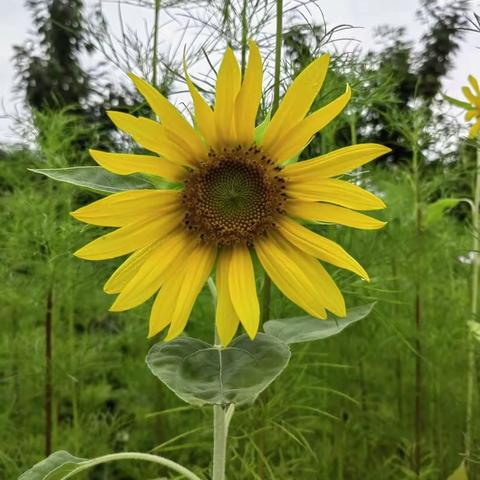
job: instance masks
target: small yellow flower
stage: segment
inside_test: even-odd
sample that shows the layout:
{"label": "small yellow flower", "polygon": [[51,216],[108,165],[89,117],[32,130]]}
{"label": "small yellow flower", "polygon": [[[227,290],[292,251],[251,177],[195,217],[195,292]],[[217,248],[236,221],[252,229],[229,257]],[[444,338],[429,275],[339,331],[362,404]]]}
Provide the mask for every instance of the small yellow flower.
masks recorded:
{"label": "small yellow flower", "polygon": [[366,271],[338,244],[303,227],[296,219],[344,225],[364,229],[380,229],[385,223],[356,211],[381,209],[385,206],[382,200],[359,187],[337,177],[388,152],[389,148],[374,144],[354,145],[308,160],[284,166],[285,161],[302,151],[314,135],[341,112],[351,97],[350,89],[329,104],[307,115],[322,85],[328,69],[329,57],[325,55],[315,60],[297,76],[269,124],[261,141],[255,141],[255,123],[262,90],[262,62],[257,46],[250,41],[250,55],[243,81],[232,49],[227,49],[218,72],[214,110],[209,106],[184,71],[195,109],[194,127],[151,85],[131,74],[132,80],[158,117],[159,122],[118,112],[108,112],[112,122],[153,155],[90,151],[96,162],[109,171],[123,175],[139,172],[158,176],[179,184],[175,189],[129,191],[111,195],[71,213],[79,220],[95,225],[119,228],[82,247],[74,255],[87,260],[102,260],[131,254],[105,284],[105,292],[118,295],[110,310],[123,311],[138,306],[156,294],[150,317],[149,337],[170,326],[165,340],[173,339],[184,330],[197,296],[215,267],[217,291],[216,326],[222,344],[228,345],[241,323],[250,337],[254,338],[258,330],[260,313],[252,256],[254,252],[271,279],[286,296],[315,318],[326,318],[326,309],[342,317],[346,312],[342,294],[319,260],[350,270],[368,280]]}
{"label": "small yellow flower", "polygon": [[471,86],[466,86],[462,87],[463,94],[467,99],[471,106],[465,114],[465,120],[468,121],[475,119],[475,122],[472,126],[469,131],[469,138],[474,138],[477,136],[480,129],[480,90],[478,82],[472,75],[468,75],[468,79]]}

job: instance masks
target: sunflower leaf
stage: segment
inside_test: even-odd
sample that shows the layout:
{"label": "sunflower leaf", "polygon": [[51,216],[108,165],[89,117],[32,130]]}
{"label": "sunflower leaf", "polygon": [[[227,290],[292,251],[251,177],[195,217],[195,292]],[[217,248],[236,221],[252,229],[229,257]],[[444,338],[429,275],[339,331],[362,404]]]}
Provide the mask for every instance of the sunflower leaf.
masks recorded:
{"label": "sunflower leaf", "polygon": [[69,474],[74,472],[76,469],[89,463],[89,460],[82,458],[76,457],[65,451],[57,451],[35,465],[30,469],[21,475],[18,480],[60,480]]}
{"label": "sunflower leaf", "polygon": [[330,337],[339,333],[350,325],[366,317],[373,309],[374,303],[350,308],[345,318],[338,318],[332,315],[333,319],[323,320],[308,316],[269,320],[264,325],[264,329],[267,334],[278,338],[287,344],[300,343],[304,342],[324,339]]}
{"label": "sunflower leaf", "polygon": [[227,348],[218,348],[194,338],[182,337],[167,343],[159,342],[151,348],[146,359],[147,364],[153,374],[158,378],[180,398],[191,405],[200,406],[207,404],[234,404],[239,405],[253,402],[283,370],[287,366],[290,356],[289,347],[277,338],[261,333],[252,341],[245,334],[235,338]]}
{"label": "sunflower leaf", "polygon": [[81,166],[79,167],[74,167],[51,169],[28,169],[33,172],[41,174],[58,181],[67,183],[99,193],[103,195],[130,190],[143,189],[150,189],[154,187],[151,182],[143,176],[139,174],[125,175],[118,175],[110,172],[99,166]]}

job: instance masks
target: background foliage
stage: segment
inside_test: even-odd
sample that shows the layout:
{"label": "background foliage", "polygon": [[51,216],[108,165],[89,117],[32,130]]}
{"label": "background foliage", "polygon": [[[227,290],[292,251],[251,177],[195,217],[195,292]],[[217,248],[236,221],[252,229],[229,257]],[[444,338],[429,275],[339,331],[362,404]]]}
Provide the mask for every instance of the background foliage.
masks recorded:
{"label": "background foliage", "polygon": [[[283,78],[284,85],[317,54],[333,52],[333,68],[317,103],[321,105],[342,91],[347,80],[355,93],[350,107],[312,142],[303,156],[315,155],[352,143],[372,141],[392,146],[393,155],[355,174],[356,180],[382,195],[389,207],[382,215],[389,225],[377,232],[321,227],[347,248],[367,269],[373,281],[367,285],[344,271],[335,274],[349,305],[378,301],[372,315],[330,340],[293,347],[293,359],[287,371],[250,407],[241,408],[232,419],[229,479],[446,479],[462,460],[466,393],[467,337],[469,310],[472,231],[465,204],[449,203],[454,208],[430,207],[439,199],[472,197],[475,145],[464,141],[441,96],[441,81],[448,73],[468,22],[468,2],[459,0],[441,8],[437,2],[425,0],[420,13],[428,31],[415,47],[402,31],[381,28],[382,49],[364,54],[336,49],[335,40],[348,26],[311,25],[299,9],[316,7],[286,1]],[[98,197],[31,173],[27,169],[91,164],[85,147],[136,148],[114,133],[102,111],[112,107],[136,112],[145,107],[131,90],[101,81],[102,62],[92,71],[82,69],[80,52],[117,50],[117,66],[141,69],[168,95],[185,87],[177,79],[180,55],[151,63],[155,34],[163,42],[161,27],[144,46],[132,32],[125,31],[120,39],[113,38],[100,11],[87,18],[82,0],[27,0],[35,31],[29,44],[16,47],[17,87],[31,111],[29,126],[35,133],[34,144],[5,147],[0,156],[0,307],[2,323],[0,347],[0,478],[12,479],[51,450],[65,449],[82,458],[122,450],[154,451],[190,466],[200,475],[208,475],[211,443],[211,411],[184,406],[169,390],[161,386],[145,367],[147,305],[123,314],[108,313],[110,301],[101,287],[117,262],[90,263],[74,259],[70,254],[99,231],[76,223],[67,212]],[[185,1],[161,2],[164,14],[189,16],[188,29],[197,46],[186,51],[192,63],[216,60],[215,53],[229,43],[245,63],[244,39],[253,36],[267,54],[272,51],[271,25],[275,3],[217,0],[192,7]],[[97,469],[89,479],[159,479],[158,467],[121,462]],[[209,340],[213,326],[203,320],[213,314],[208,291],[201,293],[188,333]],[[301,313],[274,290],[272,318]],[[471,478],[480,478],[474,462],[480,462],[480,430],[477,421],[472,427],[475,449],[471,456]],[[212,91],[214,73],[195,77],[207,94]],[[259,121],[267,114],[272,77],[266,76],[267,93]],[[45,351],[46,338],[52,341],[51,351]],[[150,5],[155,16],[155,2],[138,1]]]}

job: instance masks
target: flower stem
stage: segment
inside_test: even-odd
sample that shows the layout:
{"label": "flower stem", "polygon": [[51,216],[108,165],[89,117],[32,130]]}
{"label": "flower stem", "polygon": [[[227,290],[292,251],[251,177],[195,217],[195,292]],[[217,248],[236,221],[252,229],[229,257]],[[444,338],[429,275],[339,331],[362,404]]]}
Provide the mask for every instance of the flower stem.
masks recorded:
{"label": "flower stem", "polygon": [[283,0],[276,0],[276,33],[275,56],[274,84],[274,94],[272,106],[272,118],[279,105],[280,89],[280,80],[281,62],[282,44],[283,22]]}
{"label": "flower stem", "polygon": [[[233,403],[227,407],[220,405],[214,405],[213,409],[214,425],[214,436],[213,441],[214,445],[213,454],[213,465],[212,480],[225,480],[225,474],[227,445],[228,429],[230,420],[233,413]],[[210,290],[214,306],[216,305],[217,299],[217,292],[215,284],[210,276],[207,283]],[[222,346],[217,332],[215,328],[215,336],[214,347],[218,350],[220,363],[220,368],[222,360],[221,352]]]}
{"label": "flower stem", "polygon": [[153,462],[164,466],[181,474],[189,480],[201,480],[199,477],[189,470],[181,465],[173,461],[160,456],[150,454],[135,452],[123,452],[120,453],[105,455],[86,462],[74,471],[61,478],[65,480],[72,477],[78,473],[97,465],[113,461],[130,459],[131,460],[139,460]]}
{"label": "flower stem", "polygon": [[243,5],[241,14],[242,24],[241,52],[241,73],[243,78],[245,72],[246,64],[247,36],[248,38],[248,25],[247,12],[248,2],[247,0],[243,0]]}
{"label": "flower stem", "polygon": [[228,428],[226,420],[226,409],[221,405],[214,405],[214,441],[213,464],[213,480],[225,480],[225,474],[226,458],[227,438]]}
{"label": "flower stem", "polygon": [[[477,150],[474,199],[472,205],[472,219],[473,241],[472,249],[473,253],[472,272],[471,316],[471,321],[477,322],[478,308],[479,270],[480,266],[478,253],[480,248],[479,228],[480,224],[480,134],[477,138]],[[468,460],[471,454],[472,440],[474,399],[476,368],[475,350],[476,342],[471,327],[468,330],[468,362],[467,395],[466,427],[465,440],[465,458]]]}
{"label": "flower stem", "polygon": [[152,84],[155,88],[157,85],[157,76],[158,54],[158,35],[159,25],[160,3],[161,0],[155,0],[154,5],[154,22],[153,41],[152,64]]}

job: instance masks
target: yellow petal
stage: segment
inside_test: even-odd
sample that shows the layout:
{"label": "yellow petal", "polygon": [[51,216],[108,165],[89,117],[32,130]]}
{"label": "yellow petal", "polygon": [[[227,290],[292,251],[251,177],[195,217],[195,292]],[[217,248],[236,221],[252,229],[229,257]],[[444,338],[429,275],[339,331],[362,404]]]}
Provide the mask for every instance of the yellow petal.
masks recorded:
{"label": "yellow petal", "polygon": [[198,164],[199,158],[193,152],[188,145],[177,133],[169,131],[157,122],[151,119],[143,117],[138,117],[137,119],[138,125],[141,131],[150,138],[154,139],[158,144],[159,154],[165,157],[171,161],[180,165],[187,165],[190,167],[195,168]]}
{"label": "yellow petal", "polygon": [[465,114],[465,121],[469,121],[473,119],[477,114],[478,116],[478,111],[474,110],[468,110]]}
{"label": "yellow petal", "polygon": [[348,103],[351,97],[351,90],[348,84],[345,93],[327,105],[312,113],[283,136],[279,136],[271,145],[267,150],[270,157],[279,163],[283,162],[302,151],[311,140],[314,135],[339,115]]}
{"label": "yellow petal", "polygon": [[477,96],[480,96],[480,88],[478,82],[475,77],[474,77],[471,75],[468,76],[468,81],[469,81],[473,89]]}
{"label": "yellow petal", "polygon": [[289,182],[287,185],[287,193],[291,196],[298,199],[309,201],[320,201],[339,205],[356,210],[374,210],[386,208],[382,200],[371,193],[351,183],[342,180],[327,178],[329,179],[319,179],[318,181],[302,182]]}
{"label": "yellow petal", "polygon": [[170,321],[170,327],[165,340],[171,340],[183,332],[196,299],[207,279],[214,265],[216,253],[216,247],[200,244],[193,251],[185,260],[181,269],[176,268],[172,271],[163,286],[157,298],[159,315],[151,318],[149,337],[158,333],[161,329],[165,322],[165,317],[168,317]]}
{"label": "yellow petal", "polygon": [[252,261],[249,250],[246,246],[235,246],[232,250],[230,260],[228,273],[229,283],[229,288],[231,301],[238,316],[247,333],[251,339],[255,338],[259,324],[260,311],[255,281],[255,276]]}
{"label": "yellow petal", "polygon": [[257,46],[254,41],[249,41],[250,54],[243,81],[235,103],[235,128],[237,141],[244,146],[248,146],[253,143],[256,117],[261,97],[263,72],[261,56]]}
{"label": "yellow petal", "polygon": [[193,128],[183,116],[159,91],[146,81],[130,73],[129,76],[135,84],[137,88],[147,101],[166,129],[172,132],[176,132],[186,143],[195,155],[199,158],[206,154],[205,146]]}
{"label": "yellow petal", "polygon": [[469,87],[465,86],[461,88],[465,96],[472,105],[477,105],[477,99],[473,94]]}
{"label": "yellow petal", "polygon": [[109,111],[107,114],[117,128],[129,134],[139,145],[164,157],[169,161],[182,166],[187,166],[196,167],[197,161],[189,153],[184,150],[182,146],[175,143],[169,139],[165,130],[160,124],[152,120],[145,118],[138,118],[122,112]]}
{"label": "yellow petal", "polygon": [[255,249],[262,265],[268,275],[284,295],[311,315],[318,318],[326,318],[325,305],[325,293],[320,283],[322,274],[316,275],[320,263],[312,257],[305,254],[282,238],[279,234],[272,231],[268,237],[262,238],[255,243]]}
{"label": "yellow petal", "polygon": [[281,234],[291,243],[306,253],[326,262],[351,271],[355,273],[364,279],[369,280],[368,275],[358,262],[345,251],[340,245],[307,229],[291,219],[284,217],[278,223]]}
{"label": "yellow petal", "polygon": [[200,94],[188,75],[185,60],[183,62],[185,78],[194,104],[195,114],[195,123],[209,146],[216,146],[217,142],[217,137],[215,127],[214,113],[204,99]]}
{"label": "yellow petal", "polygon": [[170,324],[171,318],[164,314],[165,297],[161,289],[158,293],[152,306],[150,314],[149,323],[149,331],[148,336],[149,338],[159,333]]}
{"label": "yellow petal", "polygon": [[238,329],[240,320],[233,306],[231,299],[228,283],[228,276],[231,252],[231,248],[223,248],[219,254],[217,262],[216,280],[217,294],[216,317],[216,329],[222,345],[227,346],[231,341]]}
{"label": "yellow petal", "polygon": [[[158,242],[155,250],[143,264],[136,274],[121,292],[111,307],[109,311],[124,311],[135,307],[145,302],[159,290],[165,280],[165,273],[168,267],[174,263],[180,266],[192,249],[193,245],[187,237],[182,229],[171,233],[160,242]],[[192,248],[187,248],[190,244]]]}
{"label": "yellow petal", "polygon": [[152,218],[143,219],[137,222],[127,225],[96,239],[75,252],[74,255],[80,258],[90,260],[103,260],[118,257],[143,248],[164,237],[182,222],[183,218],[182,212],[180,209],[159,218],[156,216]]}
{"label": "yellow petal", "polygon": [[216,131],[219,144],[224,145],[231,145],[234,141],[234,111],[235,101],[240,88],[241,75],[239,67],[231,48],[227,48],[220,67],[217,78],[216,87],[215,110],[214,109]]}
{"label": "yellow petal", "polygon": [[329,55],[323,55],[308,65],[296,78],[288,89],[277,111],[274,115],[266,130],[263,142],[263,146],[267,149],[275,143],[278,138],[282,138],[305,117],[321,88],[328,69],[329,59]]}
{"label": "yellow petal", "polygon": [[166,213],[177,209],[181,202],[181,192],[177,190],[131,190],[110,195],[79,209],[70,214],[78,220],[94,225],[102,226],[121,227],[139,220],[146,217],[152,218],[156,215],[160,216]]}
{"label": "yellow petal", "polygon": [[125,260],[115,272],[111,276],[104,286],[104,292],[108,294],[116,294],[121,292],[139,270],[143,264],[155,250],[158,242],[154,242],[153,244],[136,251]]}
{"label": "yellow petal", "polygon": [[327,154],[307,160],[288,165],[283,170],[283,175],[289,179],[301,181],[311,181],[323,177],[329,177],[341,175],[369,162],[382,155],[391,151],[388,147],[376,144],[359,144],[338,149]]}
{"label": "yellow petal", "polygon": [[180,166],[156,156],[106,152],[90,149],[89,152],[93,159],[101,166],[110,172],[122,175],[127,175],[137,173],[144,173],[161,177],[174,182],[179,182],[183,180],[187,171]]}
{"label": "yellow petal", "polygon": [[323,203],[310,202],[298,200],[288,200],[286,209],[289,214],[296,217],[311,221],[344,225],[349,227],[367,230],[372,230],[381,228],[387,223],[377,219],[349,209],[335,205]]}
{"label": "yellow petal", "polygon": [[480,118],[471,128],[469,132],[469,137],[471,138],[476,138],[480,130]]}

